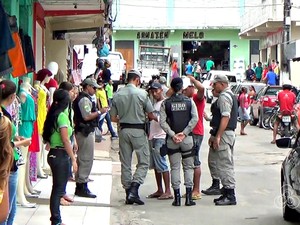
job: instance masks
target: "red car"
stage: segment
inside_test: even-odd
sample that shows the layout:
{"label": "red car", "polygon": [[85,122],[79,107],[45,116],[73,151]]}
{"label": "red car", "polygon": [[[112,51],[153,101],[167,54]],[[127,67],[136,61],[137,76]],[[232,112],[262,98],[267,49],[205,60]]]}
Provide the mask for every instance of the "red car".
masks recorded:
{"label": "red car", "polygon": [[265,117],[264,118],[264,113],[267,111],[271,110],[272,108],[276,106],[277,97],[278,91],[282,90],[282,86],[266,86],[258,92],[254,99],[253,98],[253,103],[251,104],[250,113],[251,120],[250,124],[254,126],[258,124],[259,122],[259,127],[262,128],[262,122]]}

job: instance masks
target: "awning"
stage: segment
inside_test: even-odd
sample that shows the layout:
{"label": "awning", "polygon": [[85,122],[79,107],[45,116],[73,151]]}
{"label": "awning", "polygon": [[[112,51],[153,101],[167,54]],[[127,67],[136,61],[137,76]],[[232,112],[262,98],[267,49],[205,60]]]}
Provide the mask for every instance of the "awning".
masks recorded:
{"label": "awning", "polygon": [[104,26],[104,19],[103,14],[105,7],[103,0],[39,0],[45,12],[46,19],[50,22],[51,26],[51,30],[56,31],[65,31],[85,29],[96,30],[93,28],[96,28]]}

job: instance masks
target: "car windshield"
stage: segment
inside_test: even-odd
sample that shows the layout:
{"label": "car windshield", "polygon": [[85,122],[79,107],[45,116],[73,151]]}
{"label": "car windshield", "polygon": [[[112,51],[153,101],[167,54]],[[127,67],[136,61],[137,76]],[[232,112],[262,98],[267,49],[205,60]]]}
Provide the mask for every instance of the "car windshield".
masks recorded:
{"label": "car windshield", "polygon": [[269,87],[266,91],[265,95],[272,96],[276,96],[281,89],[281,87]]}

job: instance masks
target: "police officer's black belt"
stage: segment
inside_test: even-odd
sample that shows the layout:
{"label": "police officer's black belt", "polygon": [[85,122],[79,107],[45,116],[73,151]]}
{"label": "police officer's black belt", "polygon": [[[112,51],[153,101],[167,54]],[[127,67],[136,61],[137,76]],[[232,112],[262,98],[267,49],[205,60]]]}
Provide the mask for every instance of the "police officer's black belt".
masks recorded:
{"label": "police officer's black belt", "polygon": [[144,130],[145,128],[145,124],[134,124],[124,123],[120,123],[121,130],[122,129],[127,128],[142,129]]}

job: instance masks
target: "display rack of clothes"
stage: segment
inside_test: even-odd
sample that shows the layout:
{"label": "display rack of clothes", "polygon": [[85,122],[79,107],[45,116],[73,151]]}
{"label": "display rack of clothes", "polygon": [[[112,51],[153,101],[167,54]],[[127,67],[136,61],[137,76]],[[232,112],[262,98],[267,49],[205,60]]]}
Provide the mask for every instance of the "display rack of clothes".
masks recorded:
{"label": "display rack of clothes", "polygon": [[27,72],[31,72],[35,71],[35,63],[33,49],[30,35],[24,33],[22,29],[19,29],[17,22],[17,17],[15,16],[8,15],[5,11],[1,1],[0,2],[0,56],[0,77],[6,75],[10,74],[14,77],[19,77],[23,75],[27,74]]}

